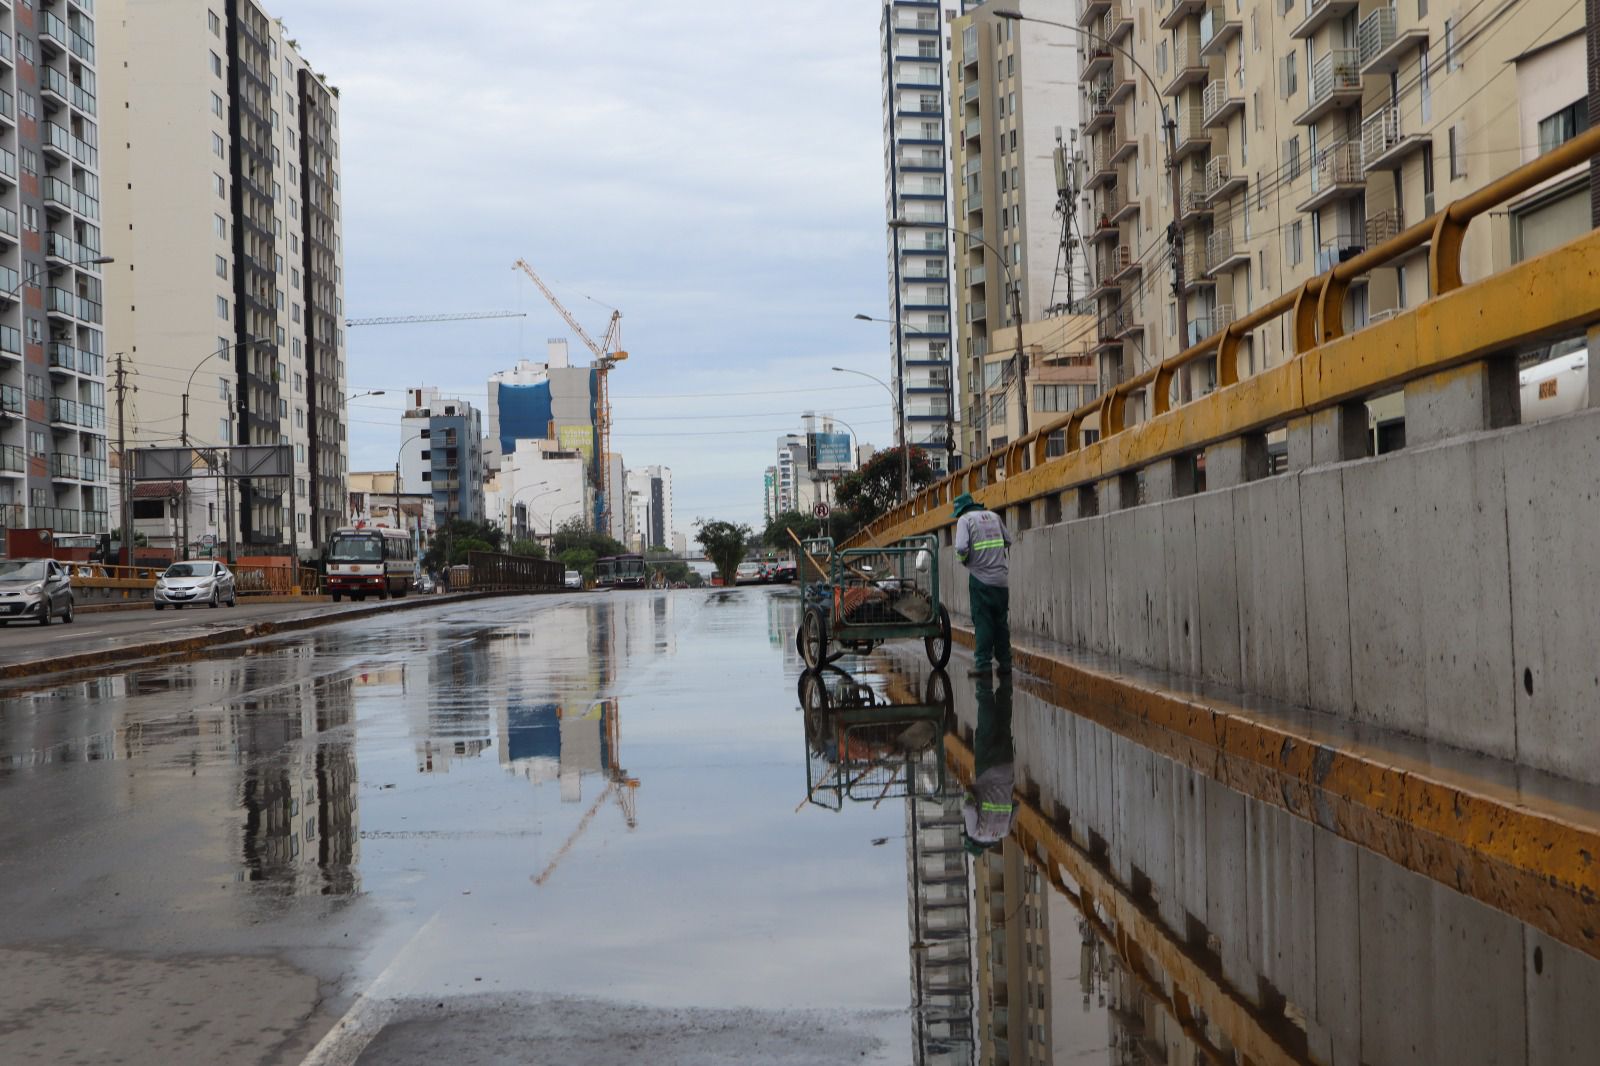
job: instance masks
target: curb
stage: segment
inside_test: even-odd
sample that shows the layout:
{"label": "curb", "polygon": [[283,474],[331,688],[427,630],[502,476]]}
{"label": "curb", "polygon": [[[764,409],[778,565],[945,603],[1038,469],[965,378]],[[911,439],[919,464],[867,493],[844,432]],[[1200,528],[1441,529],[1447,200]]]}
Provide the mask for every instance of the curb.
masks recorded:
{"label": "curb", "polygon": [[13,664],[0,669],[0,683],[37,677],[47,674],[71,672],[114,663],[120,666],[179,657],[220,645],[232,644],[276,634],[294,632],[329,624],[399,611],[446,605],[474,600],[514,596],[545,595],[551,592],[518,590],[471,592],[390,601],[373,606],[245,624],[196,636],[116,647]]}

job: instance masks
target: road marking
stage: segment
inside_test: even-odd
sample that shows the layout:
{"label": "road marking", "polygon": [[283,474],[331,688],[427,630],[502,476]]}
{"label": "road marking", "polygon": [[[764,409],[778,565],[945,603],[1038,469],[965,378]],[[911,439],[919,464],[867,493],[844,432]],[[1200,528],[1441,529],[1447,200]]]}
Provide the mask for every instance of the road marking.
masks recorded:
{"label": "road marking", "polygon": [[389,995],[389,986],[393,984],[421,941],[439,918],[437,911],[397,952],[389,964],[357,999],[340,1019],[302,1060],[301,1066],[351,1066],[397,1012],[397,1004]]}

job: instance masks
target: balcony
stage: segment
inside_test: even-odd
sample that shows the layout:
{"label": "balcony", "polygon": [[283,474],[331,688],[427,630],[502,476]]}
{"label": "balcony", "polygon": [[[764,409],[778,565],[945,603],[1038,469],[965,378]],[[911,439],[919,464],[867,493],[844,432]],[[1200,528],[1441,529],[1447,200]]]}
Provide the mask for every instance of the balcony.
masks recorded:
{"label": "balcony", "polygon": [[0,415],[19,417],[23,414],[24,406],[22,389],[17,386],[5,385],[0,387]]}
{"label": "balcony", "polygon": [[47,231],[45,235],[44,252],[47,258],[60,261],[64,264],[70,265],[88,257],[81,248],[65,235],[54,231]]}
{"label": "balcony", "polygon": [[1359,105],[1362,98],[1362,82],[1356,49],[1341,48],[1331,50],[1318,59],[1312,71],[1309,107],[1295,119],[1298,125],[1310,125],[1336,110]]}
{"label": "balcony", "polygon": [[77,299],[71,292],[52,286],[45,290],[45,309],[48,313],[74,317],[77,312]]}
{"label": "balcony", "polygon": [[1208,58],[1224,57],[1228,42],[1242,34],[1242,23],[1236,18],[1231,18],[1228,10],[1223,4],[1215,4],[1202,17],[1200,25],[1201,53]]}
{"label": "balcony", "polygon": [[1201,53],[1198,32],[1177,35],[1174,45],[1172,73],[1163,91],[1163,95],[1174,96],[1189,86],[1204,84],[1210,76],[1206,59]]}
{"label": "balcony", "polygon": [[1206,272],[1211,274],[1249,263],[1250,254],[1247,248],[1235,241],[1231,227],[1218,225],[1220,227],[1206,238]]}
{"label": "balcony", "polygon": [[1137,154],[1137,141],[1127,126],[1119,121],[1113,135],[1112,152],[1110,159],[1113,166],[1133,157]]}
{"label": "balcony", "polygon": [[1120,296],[1119,290],[1115,278],[1115,274],[1118,267],[1115,249],[1112,254],[1101,261],[1091,288],[1091,297],[1096,299],[1109,297],[1114,299]]}
{"label": "balcony", "polygon": [[1416,26],[1403,30],[1399,29],[1397,10],[1392,6],[1371,12],[1360,24],[1357,39],[1362,75],[1397,73],[1406,57],[1412,50],[1426,48],[1429,38],[1426,27]]}
{"label": "balcony", "polygon": [[980,265],[967,268],[966,275],[966,286],[973,287],[986,284],[987,280],[987,274],[986,265]]}
{"label": "balcony", "polygon": [[41,131],[42,135],[41,140],[42,147],[47,154],[53,153],[63,160],[71,159],[73,143],[73,138],[66,128],[54,122],[47,121],[42,124]]}
{"label": "balcony", "polygon": [[1138,198],[1130,196],[1121,202],[1118,209],[1111,217],[1111,221],[1115,224],[1121,224],[1131,220],[1139,214],[1140,206]]}
{"label": "balcony", "polygon": [[1180,162],[1189,155],[1212,148],[1210,137],[1202,121],[1199,107],[1191,106],[1180,106],[1175,113],[1176,127],[1175,136],[1176,142],[1173,148],[1173,162]]}
{"label": "balcony", "polygon": [[1120,285],[1142,274],[1143,265],[1130,246],[1124,245],[1116,247],[1111,258],[1114,271],[1113,280]]}
{"label": "balcony", "polygon": [[24,449],[19,446],[6,445],[0,447],[0,473],[13,474],[26,474],[26,455]]}
{"label": "balcony", "polygon": [[981,115],[968,117],[965,121],[963,129],[964,138],[968,140],[974,140],[979,138],[982,133],[982,124]]}
{"label": "balcony", "polygon": [[1332,203],[1358,196],[1366,189],[1360,143],[1347,141],[1321,151],[1311,170],[1311,191],[1309,197],[1296,206],[1302,212],[1315,210]]}
{"label": "balcony", "polygon": [[1225,156],[1220,156],[1209,161],[1206,168],[1205,190],[1208,200],[1214,202],[1246,187],[1247,179],[1245,175],[1232,173],[1230,160]]}
{"label": "balcony", "polygon": [[1117,345],[1123,331],[1124,313],[1119,309],[1113,310],[1103,310],[1098,317],[1097,328],[1097,340],[1100,345]]}
{"label": "balcony", "polygon": [[914,171],[942,171],[944,166],[944,155],[942,150],[934,148],[917,151],[902,151],[898,158],[898,166],[901,170]]}
{"label": "balcony", "polygon": [[66,50],[69,35],[65,22],[58,16],[48,11],[41,11],[39,15],[38,30],[38,39],[43,51],[46,55],[58,55]]}
{"label": "balcony", "polygon": [[1179,220],[1186,223],[1210,217],[1212,210],[1206,194],[1205,180],[1202,176],[1184,182],[1180,188],[1180,207]]}
{"label": "balcony", "polygon": [[53,111],[67,105],[70,93],[70,86],[63,72],[51,67],[41,66],[39,70],[39,87],[42,100],[48,110]]}
{"label": "balcony", "polygon": [[1120,236],[1119,229],[1112,219],[1119,209],[1119,199],[1115,186],[1106,190],[1100,199],[1097,220],[1091,236],[1093,243],[1109,240],[1115,242]]}
{"label": "balcony", "polygon": [[1092,190],[1102,185],[1113,183],[1117,180],[1118,174],[1111,157],[1111,153],[1106,147],[1099,147],[1091,154],[1089,162],[1089,174],[1085,184],[1085,190]]}
{"label": "balcony", "polygon": [[1369,248],[1375,247],[1397,236],[1404,228],[1400,213],[1393,208],[1376,211],[1365,220],[1365,245]]}
{"label": "balcony", "polygon": [[52,453],[50,457],[50,474],[52,478],[63,479],[80,479],[83,475],[78,455],[70,453]]}
{"label": "balcony", "polygon": [[1431,146],[1431,136],[1426,133],[1405,134],[1402,129],[1401,115],[1398,109],[1387,104],[1362,122],[1362,151],[1365,171],[1398,169],[1402,162],[1412,153],[1424,150]]}
{"label": "balcony", "polygon": [[1206,249],[1197,243],[1191,243],[1185,247],[1183,255],[1183,292],[1190,292],[1200,288],[1213,288],[1216,282],[1207,274]]}
{"label": "balcony", "polygon": [[1111,70],[1113,51],[1106,42],[1097,38],[1086,42],[1083,65],[1080,75],[1080,81],[1098,81]]}
{"label": "balcony", "polygon": [[47,347],[48,359],[48,364],[51,371],[75,372],[77,368],[76,350],[70,345],[60,341],[51,341]]}
{"label": "balcony", "polygon": [[77,401],[56,397],[50,397],[48,421],[53,425],[68,427],[75,426],[79,420],[79,413]]}
{"label": "balcony", "polygon": [[1169,30],[1174,28],[1191,16],[1201,14],[1206,10],[1208,0],[1173,0],[1172,8],[1162,18],[1160,25],[1162,29]]}
{"label": "balcony", "polygon": [[1336,265],[1360,254],[1366,247],[1363,234],[1354,233],[1340,233],[1324,240],[1317,253],[1316,270],[1319,274],[1330,270]]}
{"label": "balcony", "polygon": [[987,320],[987,312],[986,301],[971,301],[966,306],[966,319],[969,323]]}
{"label": "balcony", "polygon": [[1206,87],[1203,96],[1203,125],[1207,128],[1216,128],[1225,125],[1228,119],[1235,114],[1244,111],[1244,101],[1242,97],[1230,94],[1228,83],[1225,78],[1210,82]]}
{"label": "balcony", "polygon": [[[1121,2],[1114,2],[1103,17],[1101,27],[1102,35],[1114,44],[1133,32],[1134,26],[1134,18]],[[1131,0],[1136,4],[1140,0]]]}
{"label": "balcony", "polygon": [[1110,100],[1112,104],[1118,104],[1132,95],[1138,86],[1135,80],[1135,71],[1125,59],[1120,59],[1115,63],[1111,78],[1111,89]]}
{"label": "balcony", "polygon": [[1077,13],[1079,25],[1087,29],[1092,29],[1095,22],[1103,18],[1113,6],[1112,0],[1080,0]]}
{"label": "balcony", "polygon": [[1304,17],[1292,32],[1291,36],[1298,39],[1308,38],[1329,22],[1344,16],[1358,7],[1358,0],[1303,0]]}
{"label": "balcony", "polygon": [[1086,102],[1087,116],[1084,127],[1086,133],[1093,134],[1111,127],[1116,119],[1115,108],[1111,100],[1111,88],[1109,83],[1101,83],[1086,93]]}

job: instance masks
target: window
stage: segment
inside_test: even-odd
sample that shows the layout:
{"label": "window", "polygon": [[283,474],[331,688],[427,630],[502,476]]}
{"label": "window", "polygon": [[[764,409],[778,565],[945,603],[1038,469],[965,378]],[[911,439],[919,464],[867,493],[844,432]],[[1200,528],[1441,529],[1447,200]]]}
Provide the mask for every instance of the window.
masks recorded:
{"label": "window", "polygon": [[23,147],[18,149],[23,172],[37,177],[39,169],[38,154],[31,149]]}
{"label": "window", "polygon": [[1455,42],[1455,28],[1456,18],[1447,18],[1444,22],[1444,58],[1447,72],[1461,69],[1463,64]]}
{"label": "window", "polygon": [[1464,124],[1458,123],[1450,127],[1448,133],[1450,172],[1451,180],[1461,179],[1467,176],[1465,153],[1465,135]]}
{"label": "window", "polygon": [[306,458],[305,444],[296,444],[295,447],[296,462],[304,462]]}
{"label": "window", "polygon": [[221,29],[219,16],[213,11],[207,10],[207,19],[208,27],[214,36],[221,37]]}
{"label": "window", "polygon": [[1281,59],[1280,96],[1284,99],[1288,99],[1294,96],[1298,90],[1298,57],[1296,52],[1290,52]]}
{"label": "window", "polygon": [[33,232],[37,232],[39,228],[38,216],[37,209],[30,205],[24,205],[23,210],[23,226],[26,231]]}
{"label": "window", "polygon": [[275,383],[282,383],[288,381],[288,374],[287,365],[280,361],[277,365],[277,375],[275,379]]}
{"label": "window", "polygon": [[1422,123],[1426,124],[1431,121],[1432,111],[1429,52],[1425,46],[1419,53],[1419,78],[1420,114]]}
{"label": "window", "polygon": [[291,267],[290,271],[291,277],[291,287],[298,289],[300,285],[299,269]]}
{"label": "window", "polygon": [[1588,129],[1590,125],[1586,102],[1583,98],[1540,121],[1538,127],[1539,151],[1543,155]]}
{"label": "window", "polygon": [[229,316],[229,304],[226,298],[219,296],[216,299],[216,306],[218,318],[226,320]]}
{"label": "window", "polygon": [[1252,9],[1250,15],[1250,32],[1253,51],[1260,51],[1260,45],[1259,28],[1257,18],[1257,11]]}
{"label": "window", "polygon": [[[1292,181],[1298,178],[1301,172],[1300,137],[1296,135],[1288,139],[1284,144],[1284,155],[1287,179]],[[1256,188],[1261,189],[1259,182]]]}
{"label": "window", "polygon": [[19,91],[17,96],[19,112],[25,118],[36,118],[37,112],[36,100],[32,93],[25,91]]}
{"label": "window", "polygon": [[303,391],[303,375],[299,373],[295,373],[293,377],[293,385],[294,391],[298,393]]}
{"label": "window", "polygon": [[225,218],[220,215],[214,215],[214,231],[216,236],[223,239],[227,238],[227,223]]}
{"label": "window", "polygon": [[1168,336],[1175,336],[1177,332],[1177,307],[1175,303],[1168,303],[1167,330]]}
{"label": "window", "polygon": [[1428,14],[1428,0],[1417,0],[1417,13],[1419,20]]}
{"label": "window", "polygon": [[220,175],[214,173],[214,186],[218,196],[225,199],[226,197],[226,180]]}
{"label": "window", "polygon": [[1290,226],[1286,234],[1286,242],[1285,253],[1289,266],[1297,266],[1302,260],[1303,221],[1297,219]]}
{"label": "window", "polygon": [[210,53],[210,64],[212,73],[217,77],[221,77],[223,69],[221,57],[214,51]]}
{"label": "window", "polygon": [[295,413],[295,423],[297,428],[304,428],[305,423],[304,414],[304,410],[300,408],[296,408]]}
{"label": "window", "polygon": [[285,419],[288,417],[288,408],[287,401],[279,399],[278,404],[280,418]]}
{"label": "window", "polygon": [[228,261],[220,254],[215,257],[215,270],[217,277],[225,279],[228,277]]}
{"label": "window", "polygon": [[21,58],[31,62],[36,62],[36,53],[33,39],[19,33],[16,38],[17,53]]}
{"label": "window", "polygon": [[212,149],[214,154],[219,158],[226,158],[226,148],[225,141],[219,133],[212,132]]}
{"label": "window", "polygon": [[223,100],[219,95],[213,92],[211,95],[211,109],[213,114],[218,117],[225,117]]}

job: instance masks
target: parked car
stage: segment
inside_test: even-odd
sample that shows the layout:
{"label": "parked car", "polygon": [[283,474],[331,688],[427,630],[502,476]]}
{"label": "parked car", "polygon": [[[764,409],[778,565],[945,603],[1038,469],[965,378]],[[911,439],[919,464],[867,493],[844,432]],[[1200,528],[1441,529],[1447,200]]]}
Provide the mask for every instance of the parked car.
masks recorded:
{"label": "parked car", "polygon": [[63,564],[51,559],[0,559],[0,625],[15,620],[34,621],[41,625],[49,625],[58,615],[65,623],[73,622],[74,604],[69,571]]}
{"label": "parked car", "polygon": [[581,572],[576,570],[565,570],[563,582],[565,588],[572,589],[583,589],[583,580]]}
{"label": "parked car", "polygon": [[425,572],[419,572],[413,583],[413,588],[418,592],[422,594],[430,594],[434,592],[435,588],[435,582],[432,576]]}
{"label": "parked car", "polygon": [[225,564],[207,560],[172,563],[157,580],[153,594],[154,608],[159,611],[170,605],[176,609],[189,605],[204,603],[215,609],[225,603],[231,607],[237,606],[236,580]]}
{"label": "parked car", "polygon": [[744,562],[739,565],[736,571],[735,580],[736,585],[756,584],[762,582],[762,564],[755,562]]}
{"label": "parked car", "polygon": [[782,562],[777,565],[774,580],[778,583],[791,584],[796,582],[798,577],[798,568],[796,562]]}

